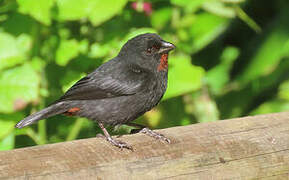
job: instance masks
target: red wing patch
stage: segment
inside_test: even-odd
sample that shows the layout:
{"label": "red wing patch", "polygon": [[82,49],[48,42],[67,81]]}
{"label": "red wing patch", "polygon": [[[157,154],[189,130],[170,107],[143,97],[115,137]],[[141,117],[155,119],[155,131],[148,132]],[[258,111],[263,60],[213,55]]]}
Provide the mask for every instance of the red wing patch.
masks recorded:
{"label": "red wing patch", "polygon": [[81,109],[77,107],[72,107],[74,108],[71,108],[63,114],[65,114],[65,115],[69,116],[73,116]]}
{"label": "red wing patch", "polygon": [[158,67],[158,71],[162,71],[167,70],[168,66],[168,54],[162,54],[159,66]]}

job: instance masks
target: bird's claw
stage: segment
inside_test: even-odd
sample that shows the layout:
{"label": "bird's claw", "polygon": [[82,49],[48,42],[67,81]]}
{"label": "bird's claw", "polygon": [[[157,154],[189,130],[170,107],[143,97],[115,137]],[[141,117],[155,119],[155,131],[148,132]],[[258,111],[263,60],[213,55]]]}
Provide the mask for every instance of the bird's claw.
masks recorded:
{"label": "bird's claw", "polygon": [[133,151],[133,150],[132,146],[131,146],[124,142],[116,140],[112,138],[107,138],[107,141],[111,143],[113,145],[121,149],[122,151],[123,148],[128,149],[132,151]]}
{"label": "bird's claw", "polygon": [[156,139],[158,139],[166,142],[169,143],[171,142],[170,139],[167,138],[163,135],[159,133],[157,133],[148,128],[144,128],[142,129],[138,132],[143,133],[152,137]]}
{"label": "bird's claw", "polygon": [[132,151],[133,151],[133,150],[132,146],[131,146],[124,142],[116,140],[110,137],[108,137],[108,138],[101,134],[97,134],[96,137],[103,138],[105,139],[113,145],[121,149],[122,150],[123,148],[128,149]]}

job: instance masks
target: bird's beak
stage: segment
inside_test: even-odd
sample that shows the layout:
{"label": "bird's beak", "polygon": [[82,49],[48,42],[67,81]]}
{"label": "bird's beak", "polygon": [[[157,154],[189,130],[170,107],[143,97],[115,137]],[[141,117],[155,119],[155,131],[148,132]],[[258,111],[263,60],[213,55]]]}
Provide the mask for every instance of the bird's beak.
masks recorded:
{"label": "bird's beak", "polygon": [[159,53],[167,53],[172,50],[176,48],[174,44],[164,41],[161,42],[161,47],[159,51]]}

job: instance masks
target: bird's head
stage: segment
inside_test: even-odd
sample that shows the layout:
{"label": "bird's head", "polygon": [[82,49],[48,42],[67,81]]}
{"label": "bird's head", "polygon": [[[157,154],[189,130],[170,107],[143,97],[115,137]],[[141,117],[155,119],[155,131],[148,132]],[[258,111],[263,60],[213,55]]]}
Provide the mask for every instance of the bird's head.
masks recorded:
{"label": "bird's head", "polygon": [[144,68],[146,68],[150,69],[154,68],[155,70],[162,71],[162,70],[167,71],[167,62],[168,54],[171,50],[175,49],[175,46],[171,43],[164,41],[159,35],[151,33],[145,33],[147,34],[142,34],[135,37],[131,39],[124,45],[119,54],[119,56],[123,56],[126,59],[131,63],[136,64]]}

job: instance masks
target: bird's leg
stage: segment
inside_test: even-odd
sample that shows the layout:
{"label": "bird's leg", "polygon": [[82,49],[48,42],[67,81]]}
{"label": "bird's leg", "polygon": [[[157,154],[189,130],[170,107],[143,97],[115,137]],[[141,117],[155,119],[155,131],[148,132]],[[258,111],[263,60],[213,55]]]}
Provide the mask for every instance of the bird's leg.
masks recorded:
{"label": "bird's leg", "polygon": [[170,139],[167,138],[163,135],[159,133],[153,131],[147,127],[145,126],[134,123],[128,123],[125,125],[132,126],[138,128],[140,128],[134,131],[131,132],[134,133],[143,133],[156,139],[158,139],[166,142],[169,143],[171,142]]}
{"label": "bird's leg", "polygon": [[99,127],[101,128],[107,141],[111,143],[113,145],[122,149],[125,148],[133,151],[133,148],[131,146],[124,142],[113,139],[105,128],[103,124],[98,122]]}

